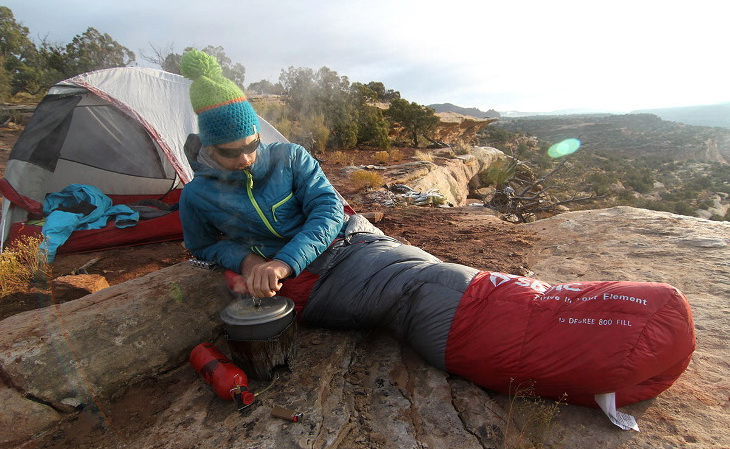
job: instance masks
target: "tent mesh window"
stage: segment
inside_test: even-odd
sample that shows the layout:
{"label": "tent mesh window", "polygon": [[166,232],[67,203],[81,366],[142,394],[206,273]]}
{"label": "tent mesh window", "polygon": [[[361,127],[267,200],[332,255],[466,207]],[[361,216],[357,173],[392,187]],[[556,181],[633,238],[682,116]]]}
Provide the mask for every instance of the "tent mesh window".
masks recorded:
{"label": "tent mesh window", "polygon": [[54,173],[59,160],[68,161],[114,173],[154,179],[175,179],[174,171],[143,127],[113,106],[98,99],[93,99],[88,96],[49,95],[39,105],[11,153],[10,158],[29,162]]}
{"label": "tent mesh window", "polygon": [[41,101],[10,154],[8,158],[28,162],[43,168],[51,172],[55,170],[59,154],[70,125],[74,109],[81,100],[81,96],[73,96],[53,97],[47,96]]}
{"label": "tent mesh window", "polygon": [[110,105],[80,106],[74,110],[73,123],[69,130],[61,150],[60,159],[81,163],[112,172],[148,178],[166,178],[165,171],[158,149],[150,137],[143,128]]}

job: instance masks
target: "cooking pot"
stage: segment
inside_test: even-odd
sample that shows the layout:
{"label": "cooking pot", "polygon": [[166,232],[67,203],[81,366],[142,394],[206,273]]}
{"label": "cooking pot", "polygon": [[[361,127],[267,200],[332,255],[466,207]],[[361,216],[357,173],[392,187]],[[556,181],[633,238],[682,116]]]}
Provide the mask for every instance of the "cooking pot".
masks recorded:
{"label": "cooking pot", "polygon": [[260,299],[249,296],[240,296],[229,304],[220,314],[228,340],[233,362],[244,370],[249,377],[259,380],[272,380],[275,368],[288,365],[293,360],[296,350],[296,322],[293,300],[280,296]]}
{"label": "cooking pot", "polygon": [[225,331],[229,338],[235,340],[261,340],[270,338],[279,334],[294,320],[294,304],[291,299],[281,296],[275,296],[271,298],[254,298],[249,295],[241,296],[233,301],[221,311],[220,315],[225,325]]}

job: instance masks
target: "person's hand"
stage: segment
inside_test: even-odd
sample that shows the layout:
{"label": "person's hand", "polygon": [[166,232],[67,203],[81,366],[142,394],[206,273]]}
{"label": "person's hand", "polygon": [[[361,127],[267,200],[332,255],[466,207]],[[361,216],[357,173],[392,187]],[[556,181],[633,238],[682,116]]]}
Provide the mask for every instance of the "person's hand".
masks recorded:
{"label": "person's hand", "polygon": [[272,260],[267,262],[256,264],[244,275],[248,293],[257,298],[270,297],[275,296],[282,286],[280,280],[287,277],[292,273],[292,269],[284,262],[277,260]]}
{"label": "person's hand", "polygon": [[234,293],[244,295],[249,293],[246,282],[246,278],[256,266],[266,263],[266,259],[254,253],[249,253],[240,264],[240,274],[230,270],[226,270],[225,275],[228,287]]}

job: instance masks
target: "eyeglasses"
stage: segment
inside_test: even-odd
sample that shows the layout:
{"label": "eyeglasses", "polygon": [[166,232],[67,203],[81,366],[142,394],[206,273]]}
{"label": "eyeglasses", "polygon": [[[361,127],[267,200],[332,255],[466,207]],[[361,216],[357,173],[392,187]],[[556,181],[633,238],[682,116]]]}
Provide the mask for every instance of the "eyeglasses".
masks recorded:
{"label": "eyeglasses", "polygon": [[258,133],[256,139],[252,142],[241,146],[236,148],[221,148],[215,145],[213,147],[217,153],[221,156],[225,158],[230,158],[230,159],[239,157],[242,153],[249,154],[254,152],[257,150],[261,141],[260,136]]}

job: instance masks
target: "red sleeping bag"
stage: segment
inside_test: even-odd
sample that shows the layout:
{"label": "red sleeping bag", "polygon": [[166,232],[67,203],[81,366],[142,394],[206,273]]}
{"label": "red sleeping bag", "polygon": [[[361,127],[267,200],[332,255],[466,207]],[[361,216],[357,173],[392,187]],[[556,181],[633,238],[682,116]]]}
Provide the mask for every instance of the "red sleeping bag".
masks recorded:
{"label": "red sleeping bag", "polygon": [[695,347],[694,326],[688,302],[682,293],[668,284],[629,282],[575,282],[551,286],[535,279],[493,272],[480,272],[472,281],[459,304],[449,333],[446,350],[446,367],[448,371],[462,376],[490,389],[506,394],[514,394],[520,388],[528,388],[534,395],[559,399],[563,396],[566,402],[595,407],[594,394],[615,392],[618,407],[653,397],[669,387],[688,365]]}

